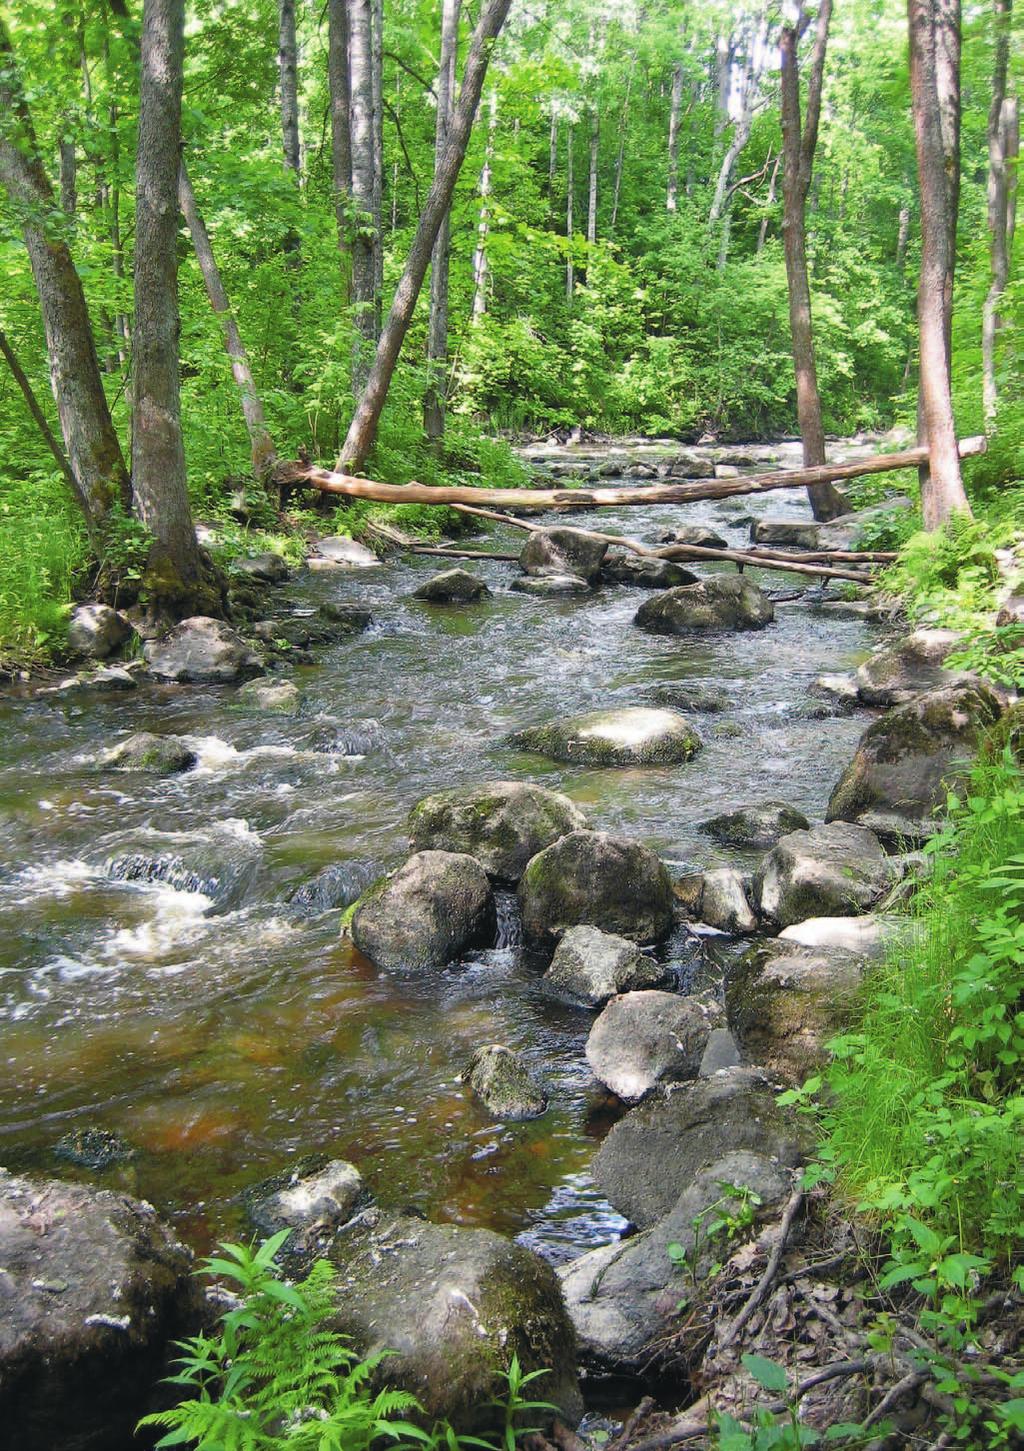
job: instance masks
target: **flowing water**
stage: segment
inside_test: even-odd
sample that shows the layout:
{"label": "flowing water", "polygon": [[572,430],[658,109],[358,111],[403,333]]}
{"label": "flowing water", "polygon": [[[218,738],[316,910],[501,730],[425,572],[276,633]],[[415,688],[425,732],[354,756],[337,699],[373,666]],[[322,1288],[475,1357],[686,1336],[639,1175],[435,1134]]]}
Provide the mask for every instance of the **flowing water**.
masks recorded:
{"label": "flowing water", "polygon": [[[514,564],[473,564],[495,593],[477,605],[436,607],[411,600],[412,589],[444,564],[421,556],[362,571],[305,574],[273,595],[273,609],[310,610],[324,600],[369,603],[375,625],[291,672],[303,690],[302,714],[289,719],[239,710],[232,688],[143,686],[135,695],[0,699],[0,1063],[0,1161],[12,1168],[75,1174],[53,1158],[53,1145],[67,1131],[96,1123],[120,1133],[137,1150],[131,1162],[92,1177],[148,1197],[198,1246],[241,1226],[238,1192],[301,1153],[318,1149],[354,1161],[384,1203],[416,1207],[430,1217],[509,1231],[557,1261],[614,1237],[621,1223],[586,1177],[594,1142],[610,1121],[582,1057],[591,1016],[553,1005],[537,992],[538,969],[517,950],[514,908],[503,902],[501,944],[420,982],[379,973],[339,936],[337,911],[305,918],[287,906],[288,892],[328,864],[346,868],[354,892],[406,853],[405,818],[411,805],[430,790],[490,778],[529,778],[569,793],[597,827],[640,836],[675,866],[727,858],[696,826],[713,813],[747,801],[779,797],[818,818],[864,721],[807,719],[798,712],[817,673],[853,666],[873,644],[873,627],[824,613],[808,598],[778,604],[776,624],[762,632],[685,640],[644,634],[631,625],[643,593],[614,585],[589,598],[548,601],[508,592]],[[503,745],[507,732],[561,713],[642,702],[656,683],[686,680],[726,689],[732,708],[696,719],[706,748],[688,765],[597,771],[556,766]],[[492,1040],[520,1048],[550,1080],[553,1108],[527,1125],[493,1124],[457,1081],[475,1046]],[[809,517],[802,492],[748,500],[602,512],[600,527],[653,541],[680,522],[706,522],[737,544],[748,538],[746,514]],[[138,729],[187,735],[200,757],[196,770],[168,779],[96,771],[97,752]],[[681,933],[666,950],[691,975],[698,961],[693,942]],[[790,595],[808,582],[752,571],[756,581]],[[520,536],[483,547],[519,548]]]}

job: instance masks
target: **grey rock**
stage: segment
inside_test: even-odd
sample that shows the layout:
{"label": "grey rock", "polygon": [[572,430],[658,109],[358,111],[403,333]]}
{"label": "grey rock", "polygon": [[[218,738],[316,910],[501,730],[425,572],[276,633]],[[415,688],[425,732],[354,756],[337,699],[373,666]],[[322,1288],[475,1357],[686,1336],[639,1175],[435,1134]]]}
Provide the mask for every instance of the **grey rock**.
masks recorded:
{"label": "grey rock", "polygon": [[687,544],[704,548],[724,549],[728,547],[727,540],[712,528],[697,524],[683,524],[661,536],[661,543],[672,543]]}
{"label": "grey rock", "polygon": [[560,574],[552,574],[543,576],[525,576],[514,579],[509,586],[512,591],[541,597],[557,597],[587,594],[591,593],[591,587],[586,580],[574,575]]}
{"label": "grey rock", "polygon": [[414,851],[437,850],[465,853],[476,858],[493,879],[517,883],[530,859],[564,834],[587,827],[584,816],[567,796],[530,783],[499,781],[476,786],[457,787],[431,795],[418,802],[409,816],[409,834]]}
{"label": "grey rock", "polygon": [[727,1027],[712,1029],[699,1067],[698,1076],[702,1078],[709,1077],[718,1072],[738,1066],[741,1062],[739,1050],[731,1033]]}
{"label": "grey rock", "polygon": [[328,536],[318,540],[314,546],[316,555],[335,566],[353,568],[367,568],[379,565],[380,561],[373,551],[352,539],[345,536]]}
{"label": "grey rock", "polygon": [[820,548],[821,525],[811,521],[787,519],[758,519],[753,522],[750,528],[751,541],[758,544],[811,549]]}
{"label": "grey rock", "polygon": [[894,644],[883,646],[858,668],[856,677],[859,697],[866,704],[889,707],[906,703],[917,695],[965,680],[964,675],[945,669],[944,661],[964,641],[961,633],[945,629],[919,629]]}
{"label": "grey rock", "polygon": [[628,939],[587,925],[571,927],[562,937],[543,980],[546,990],[563,1000],[589,1008],[597,1008],[615,995],[660,986],[666,979],[665,969]]}
{"label": "grey rock", "polygon": [[286,715],[296,715],[302,702],[298,687],[293,682],[261,680],[257,679],[247,683],[240,688],[235,698],[237,703],[271,713]]}
{"label": "grey rock", "polygon": [[519,563],[524,573],[532,576],[555,575],[568,575],[580,577],[591,583],[597,582],[608,548],[608,542],[585,531],[559,526],[551,528],[539,529],[530,534],[520,554]]}
{"label": "grey rock", "polygon": [[587,1060],[596,1078],[625,1102],[636,1103],[664,1084],[681,1082],[696,1077],[711,1029],[721,1022],[717,1008],[702,999],[653,990],[641,990],[614,997],[606,1005],[590,1031],[586,1047]]}
{"label": "grey rock", "polygon": [[237,558],[233,563],[234,569],[238,572],[265,583],[278,584],[285,582],[290,576],[290,571],[286,561],[281,555],[269,552],[255,556]]}
{"label": "grey rock", "polygon": [[843,918],[839,917],[810,918],[781,930],[778,942],[790,942],[810,948],[839,948],[867,958],[881,957],[890,941],[898,934],[899,918],[868,914],[864,916]]}
{"label": "grey rock", "polygon": [[1000,607],[996,617],[996,626],[1000,628],[1017,625],[1024,625],[1024,596],[1016,594],[1007,598]]}
{"label": "grey rock", "polygon": [[369,889],[360,899],[351,923],[353,941],[364,955],[382,969],[421,972],[439,968],[473,946],[490,945],[495,933],[495,907],[490,883],[481,865],[468,855],[437,851],[416,852],[394,874]]}
{"label": "grey rock", "polygon": [[716,714],[730,709],[734,703],[732,697],[727,690],[700,682],[682,681],[661,682],[651,688],[648,693],[651,700],[657,704],[695,713]]}
{"label": "grey rock", "polygon": [[144,652],[151,673],[159,679],[180,682],[208,684],[232,683],[238,680],[263,673],[263,662],[237,633],[222,621],[199,615],[185,620],[171,630],[163,639],[147,642]]}
{"label": "grey rock", "polygon": [[757,930],[758,923],[749,903],[743,873],[731,868],[720,868],[704,872],[700,908],[700,918],[706,925],[730,935],[749,935]]}
{"label": "grey rock", "polygon": [[532,1073],[521,1055],[502,1045],[493,1044],[478,1048],[464,1077],[471,1090],[495,1118],[508,1121],[520,1121],[538,1117],[546,1111],[548,1104],[547,1090]]}
{"label": "grey rock", "polygon": [[639,588],[662,590],[698,583],[698,576],[679,564],[626,551],[615,550],[608,553],[602,571],[603,578],[609,581]]}
{"label": "grey rock", "polygon": [[668,477],[675,478],[706,479],[714,477],[714,464],[710,459],[694,452],[683,452],[668,461],[666,470]]}
{"label": "grey rock", "polygon": [[755,873],[752,896],[761,915],[784,928],[811,917],[844,916],[869,911],[893,883],[893,874],[875,834],[863,827],[834,821],[828,825],[788,834],[763,858]]}
{"label": "grey rock", "polygon": [[335,1232],[348,1221],[366,1196],[362,1177],[353,1164],[342,1160],[329,1160],[321,1166],[304,1172],[303,1166],[270,1182],[245,1196],[248,1216],[256,1230],[266,1238],[285,1229],[291,1230],[292,1234],[285,1247],[289,1253],[324,1248]]}
{"label": "grey rock", "polygon": [[372,616],[370,610],[362,606],[325,600],[320,606],[320,613],[322,617],[333,624],[343,626],[342,634],[354,634],[363,631],[372,624]]}
{"label": "grey rock", "polygon": [[349,906],[380,876],[379,870],[367,862],[345,862],[328,866],[294,889],[288,896],[289,907],[297,914],[312,915]]}
{"label": "grey rock", "polygon": [[466,603],[475,601],[487,596],[491,593],[485,582],[464,569],[454,568],[435,575],[414,591],[414,598],[433,603]]}
{"label": "grey rock", "polygon": [[128,620],[107,604],[86,604],[74,607],[68,627],[68,646],[72,652],[93,659],[105,659],[124,644],[134,632]]}
{"label": "grey rock", "polygon": [[781,802],[769,801],[739,807],[730,812],[721,814],[702,823],[699,829],[726,845],[747,849],[770,848],[783,836],[791,832],[809,828],[809,822],[801,812]]}
{"label": "grey rock", "polygon": [[673,920],[672,887],[665,867],[656,855],[641,843],[602,832],[576,831],[564,836],[531,859],[521,879],[518,894],[524,930],[528,940],[551,943],[571,927],[585,923],[639,942],[658,942],[670,933]]}
{"label": "grey rock", "polygon": [[802,1120],[776,1105],[776,1088],[761,1070],[738,1066],[681,1085],[640,1105],[615,1124],[602,1144],[592,1164],[592,1177],[615,1208],[643,1230],[670,1213],[679,1197],[707,1166],[731,1152],[752,1152],[794,1168],[815,1143],[815,1132]]}
{"label": "grey rock", "polygon": [[660,634],[686,634],[697,631],[761,629],[774,619],[774,607],[770,599],[757,587],[740,575],[719,575],[709,577],[700,583],[671,590],[645,601],[635,617],[635,623],[641,628]]}
{"label": "grey rock", "polygon": [[448,1418],[459,1432],[479,1432],[501,1427],[500,1412],[493,1403],[508,1391],[504,1373],[517,1353],[522,1371],[546,1370],[536,1398],[552,1402],[569,1425],[576,1425],[583,1409],[576,1372],[576,1340],[553,1269],[529,1251],[488,1230],[431,1224],[409,1216],[387,1215],[374,1227],[349,1230],[337,1238],[328,1255],[338,1269],[336,1330],[349,1336],[358,1355],[393,1351],[379,1366],[375,1381],[408,1390],[420,1400],[428,1425],[434,1418]]}
{"label": "grey rock", "polygon": [[702,747],[701,737],[682,715],[667,709],[652,707],[631,707],[596,711],[515,732],[509,739],[512,745],[535,751],[557,761],[589,766],[627,766],[676,764],[689,760]]}
{"label": "grey rock", "polygon": [[98,764],[105,769],[145,772],[160,775],[178,774],[196,765],[197,757],[194,750],[178,736],[160,736],[147,732],[138,732],[98,757]]}

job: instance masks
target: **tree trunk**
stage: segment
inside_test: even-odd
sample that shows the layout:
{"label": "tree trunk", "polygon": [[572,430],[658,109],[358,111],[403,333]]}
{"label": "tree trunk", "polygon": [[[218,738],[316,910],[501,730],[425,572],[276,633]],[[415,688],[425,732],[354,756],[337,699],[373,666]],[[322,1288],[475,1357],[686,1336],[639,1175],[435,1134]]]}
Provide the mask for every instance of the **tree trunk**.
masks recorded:
{"label": "tree trunk", "polygon": [[197,542],[188,498],[180,414],[176,239],[183,53],[184,0],[145,0],[142,17],[138,147],[136,167],[135,316],[133,359],[133,489],[135,510],[153,538],[145,585],[156,613],[176,617],[217,608],[207,579],[208,569]]}
{"label": "tree trunk", "polygon": [[294,176],[298,184],[301,166],[297,80],[298,65],[296,27],[296,0],[279,0],[279,46],[278,50],[280,113],[285,166]]}
{"label": "tree trunk", "polygon": [[40,220],[55,211],[53,192],[39,156],[32,124],[15,66],[14,57],[6,29],[0,19],[0,108],[9,120],[0,137],[0,182],[23,215],[22,228],[42,313],[47,344],[51,382],[68,459],[79,490],[78,496],[90,534],[99,534],[112,506],[119,502],[126,511],[131,507],[130,481],[106,400],[83,288],[66,242],[47,234]]}
{"label": "tree trunk", "polygon": [[260,481],[269,480],[276,463],[276,450],[265,421],[262,404],[257,392],[245,349],[219,271],[205,224],[197,204],[185,163],[183,158],[179,169],[178,189],[179,204],[189,230],[210,303],[221,324],[225,349],[230,359],[232,373],[241,396],[241,406],[250,440],[253,474]]}
{"label": "tree trunk", "polygon": [[765,205],[766,210],[760,224],[756,248],[756,254],[760,254],[764,250],[770,219],[770,210],[776,202],[777,181],[781,160],[781,153],[775,157],[771,173],[768,193]]}
{"label": "tree trunk", "polygon": [[609,235],[613,236],[616,228],[619,209],[624,166],[625,139],[630,107],[631,92],[638,58],[636,50],[631,57],[619,119],[618,140],[613,189],[613,201],[609,226]]}
{"label": "tree trunk", "polygon": [[[829,23],[831,15],[831,0],[820,0],[809,80],[805,122],[801,118],[797,49],[804,22],[802,13],[797,25],[784,27],[780,39],[781,77],[781,123],[783,139],[783,233],[798,414],[805,468],[825,463],[825,443],[817,381],[806,248],[805,209],[816,145]],[[840,516],[847,508],[845,499],[831,482],[807,488],[814,519],[825,520]]]}
{"label": "tree trunk", "polygon": [[382,318],[383,274],[383,233],[382,229],[384,160],[383,153],[383,0],[372,0],[371,63],[371,91],[373,110],[373,287],[374,293],[373,338],[379,337]]}
{"label": "tree trunk", "polygon": [[669,163],[666,208],[669,212],[676,212],[678,204],[678,186],[680,139],[680,128],[682,112],[683,78],[683,66],[678,62],[673,69],[668,149],[668,157]]}
{"label": "tree trunk", "polygon": [[25,400],[27,407],[52,455],[60,468],[72,494],[76,501],[80,500],[81,490],[78,481],[72,471],[65,454],[54,434],[32,387],[4,331],[0,328],[0,353],[4,358]]}
{"label": "tree trunk", "polygon": [[[448,349],[450,210],[445,212],[431,255],[430,305],[427,342],[428,380],[424,406],[424,429],[428,439],[437,440],[443,436],[445,423],[445,377]],[[461,0],[443,0],[437,85],[437,110],[435,128],[435,171],[439,168],[447,143],[454,103]]]}
{"label": "tree trunk", "polygon": [[995,38],[993,76],[993,91],[988,120],[988,155],[989,159],[987,207],[992,281],[983,308],[982,329],[983,399],[986,423],[990,427],[994,424],[998,400],[996,368],[996,335],[1000,325],[999,306],[1009,278],[1009,253],[1007,238],[1009,183],[1007,163],[1009,150],[1013,149],[1012,137],[1015,130],[1015,102],[1006,98],[1012,0],[994,0],[994,22]]}
{"label": "tree trunk", "polygon": [[491,173],[497,117],[497,92],[492,88],[489,99],[489,112],[488,133],[484,159],[479,181],[480,212],[477,233],[477,243],[473,258],[473,271],[474,285],[471,314],[475,321],[486,313],[489,270],[487,248],[489,232],[489,199],[491,191]]}
{"label": "tree trunk", "polygon": [[353,393],[358,396],[368,374],[371,347],[376,337],[376,231],[374,221],[375,191],[375,143],[374,139],[372,9],[371,0],[347,0],[349,19],[351,118],[352,201],[357,216],[352,251],[352,296],[356,336],[352,371]]}
{"label": "tree trunk", "polygon": [[331,126],[332,160],[332,180],[342,280],[343,296],[348,301],[351,286],[349,229],[352,176],[352,159],[350,129],[350,106],[348,17],[345,0],[328,0],[328,80]]}
{"label": "tree trunk", "polygon": [[374,362],[341,451],[339,465],[355,470],[361,469],[372,446],[390,383],[427,269],[440,226],[449,209],[454,189],[463,163],[492,48],[509,11],[511,0],[485,0],[474,30],[445,150],[428,194],[385,327],[379,341]]}
{"label": "tree trunk", "polygon": [[899,208],[896,252],[895,259],[897,272],[902,281],[904,275],[907,249],[909,240],[910,224],[910,204],[906,202]]}
{"label": "tree trunk", "polygon": [[567,241],[566,260],[566,293],[567,305],[571,311],[575,290],[575,272],[573,251],[574,241],[574,129],[573,124],[570,120],[567,126],[566,163],[567,188],[566,199],[566,237]]}
{"label": "tree trunk", "polygon": [[596,243],[597,237],[598,168],[599,154],[600,128],[599,111],[596,100],[591,109],[590,143],[589,150],[589,172],[587,240],[590,245]]}
{"label": "tree trunk", "polygon": [[960,473],[951,396],[951,330],[957,210],[959,191],[959,112],[960,0],[908,0],[911,96],[920,188],[922,257],[918,292],[919,374],[918,438],[929,447],[929,460],[919,468],[925,529],[936,530],[955,512],[971,513]]}

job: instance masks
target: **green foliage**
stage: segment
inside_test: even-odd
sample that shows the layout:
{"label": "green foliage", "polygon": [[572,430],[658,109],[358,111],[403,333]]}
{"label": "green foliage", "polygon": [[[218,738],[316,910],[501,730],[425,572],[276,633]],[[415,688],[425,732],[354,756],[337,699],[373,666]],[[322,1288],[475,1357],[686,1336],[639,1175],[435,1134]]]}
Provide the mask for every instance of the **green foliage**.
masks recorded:
{"label": "green foliage", "polygon": [[998,574],[994,550],[1006,537],[1007,527],[955,514],[943,528],[935,531],[914,533],[901,548],[897,562],[885,573],[882,587],[903,599],[911,619],[957,628],[979,625],[994,606]]}
{"label": "green foliage", "polygon": [[62,646],[75,581],[83,572],[89,557],[88,544],[77,508],[69,498],[63,478],[55,472],[36,468],[0,493],[0,525],[5,543],[0,555],[0,666],[10,667],[36,664]]}

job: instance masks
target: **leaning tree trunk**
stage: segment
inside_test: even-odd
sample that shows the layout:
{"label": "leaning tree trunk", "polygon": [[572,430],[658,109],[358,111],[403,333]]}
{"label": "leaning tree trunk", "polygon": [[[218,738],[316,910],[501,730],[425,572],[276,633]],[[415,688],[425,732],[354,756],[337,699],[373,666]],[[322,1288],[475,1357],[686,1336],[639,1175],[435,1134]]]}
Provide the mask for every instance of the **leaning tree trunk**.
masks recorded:
{"label": "leaning tree trunk", "polygon": [[145,0],[142,19],[138,146],[136,167],[135,316],[133,359],[133,487],[135,510],[153,538],[146,578],[147,591],[154,614],[181,618],[185,614],[219,612],[220,596],[212,570],[198,546],[188,498],[180,412],[176,243],[183,52],[184,0]]}
{"label": "leaning tree trunk", "polygon": [[1012,202],[1012,189],[1015,183],[1015,164],[1019,143],[1019,125],[1016,99],[1006,96],[1012,0],[994,0],[995,50],[993,72],[993,91],[988,120],[988,219],[992,281],[983,307],[982,326],[983,398],[986,423],[990,428],[995,422],[998,399],[996,364],[996,335],[1001,325],[1000,304],[1009,279],[1010,248],[1008,242],[1008,225]]}
{"label": "leaning tree trunk", "polygon": [[[445,375],[448,350],[448,322],[450,210],[444,215],[431,255],[430,303],[427,346],[428,380],[424,403],[424,429],[428,439],[437,440],[443,436],[445,423]],[[461,0],[443,0],[441,21],[440,52],[437,82],[437,110],[435,128],[435,170],[440,166],[447,143],[454,103]]]}
{"label": "leaning tree trunk", "polygon": [[52,215],[57,205],[36,145],[36,138],[6,30],[0,19],[0,110],[8,120],[0,136],[0,182],[22,215],[22,234],[27,248],[44,323],[52,387],[65,446],[87,528],[93,536],[100,532],[114,504],[130,510],[131,492],[129,478],[106,399],[85,297],[69,248],[59,236],[49,236],[42,219]]}
{"label": "leaning tree trunk", "polygon": [[[781,120],[783,139],[783,236],[789,300],[789,310],[797,399],[797,409],[805,468],[825,463],[825,443],[816,368],[806,247],[805,212],[817,138],[828,31],[831,15],[831,0],[821,0],[818,11],[814,49],[811,62],[805,122],[801,122],[797,47],[805,22],[802,10],[797,25],[784,27],[780,39],[781,75]],[[846,512],[846,500],[832,483],[808,487],[808,496],[815,519],[833,519]]]}
{"label": "leaning tree trunk", "polygon": [[372,26],[372,0],[347,0],[349,17],[349,55],[350,61],[352,200],[355,213],[355,233],[352,246],[352,300],[356,335],[352,371],[353,391],[357,396],[368,373],[370,349],[376,337],[376,238],[374,222],[375,195]]}
{"label": "leaning tree trunk", "polygon": [[918,443],[928,443],[929,461],[919,467],[924,528],[934,531],[955,513],[971,513],[960,471],[951,396],[951,333],[957,211],[959,194],[959,134],[960,0],[908,0],[911,100],[914,121],[921,208],[921,266],[918,293],[919,354]]}
{"label": "leaning tree trunk", "polygon": [[417,228],[376,353],[375,359],[340,454],[338,468],[361,469],[372,446],[390,383],[430,260],[431,253],[444,216],[448,213],[458,176],[462,168],[493,45],[508,14],[512,0],[485,0],[472,39],[445,151],[422,210]]}
{"label": "leaning tree trunk", "polygon": [[352,161],[350,127],[350,105],[348,17],[345,0],[328,0],[328,80],[331,126],[332,160],[332,179],[343,292],[347,301],[351,285],[349,232],[352,177]]}
{"label": "leaning tree trunk", "polygon": [[179,204],[189,230],[210,303],[221,324],[225,349],[230,359],[232,374],[240,393],[242,410],[250,440],[253,473],[258,480],[267,481],[272,474],[276,463],[276,450],[265,420],[262,403],[258,395],[245,348],[224,287],[202,215],[199,210],[185,163],[182,158],[178,181]]}

